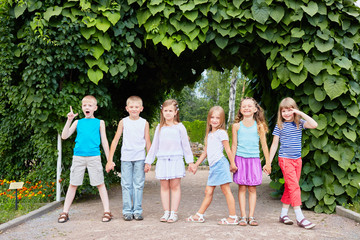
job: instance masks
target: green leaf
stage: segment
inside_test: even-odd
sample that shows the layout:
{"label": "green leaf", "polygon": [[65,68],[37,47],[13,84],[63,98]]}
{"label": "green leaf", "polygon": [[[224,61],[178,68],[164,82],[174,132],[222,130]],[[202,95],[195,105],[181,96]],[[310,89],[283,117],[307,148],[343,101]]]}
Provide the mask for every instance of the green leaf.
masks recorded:
{"label": "green leaf", "polygon": [[323,149],[323,147],[325,147],[328,142],[328,135],[323,135],[318,138],[313,137],[311,138],[313,146],[318,149]]}
{"label": "green leaf", "polygon": [[115,12],[113,13],[109,11],[107,11],[102,14],[107,17],[107,18],[111,23],[114,27],[115,25],[118,21],[119,21],[121,17],[120,12]]}
{"label": "green leaf", "polygon": [[91,27],[89,28],[85,27],[81,27],[80,30],[80,32],[85,38],[86,39],[88,40],[96,31],[95,27]]}
{"label": "green leaf", "polygon": [[276,69],[276,73],[281,81],[284,82],[288,81],[290,77],[290,72],[287,67],[283,64],[279,65]]}
{"label": "green leaf", "polygon": [[357,136],[356,132],[345,128],[343,128],[342,131],[346,138],[347,138],[353,142],[355,142]]}
{"label": "green leaf", "polygon": [[316,199],[320,201],[326,194],[326,189],[322,187],[315,187],[314,190],[314,194],[316,198]]}
{"label": "green leaf", "polygon": [[323,178],[319,176],[313,176],[312,179],[312,181],[315,187],[322,186],[324,183]]}
{"label": "green leaf", "polygon": [[285,11],[283,7],[279,5],[277,5],[274,9],[273,7],[270,13],[270,17],[275,21],[278,23],[281,21],[285,14]]}
{"label": "green leaf", "polygon": [[181,41],[182,42],[176,42],[174,41],[171,45],[171,47],[174,53],[178,56],[180,56],[181,53],[185,50],[186,46],[185,42]]}
{"label": "green leaf", "polygon": [[138,20],[139,26],[141,26],[146,23],[148,19],[151,15],[151,14],[150,10],[147,9],[143,11],[137,11],[137,15],[136,15]]}
{"label": "green leaf", "polygon": [[325,115],[323,114],[319,114],[318,116],[314,115],[313,117],[316,122],[318,123],[318,127],[315,129],[319,130],[322,130],[326,128],[327,124],[327,119]]}
{"label": "green leaf", "polygon": [[47,8],[46,12],[44,12],[44,18],[46,21],[50,21],[49,20],[52,16],[56,16],[60,15],[62,11],[62,7],[56,6],[52,7]]}
{"label": "green leaf", "polygon": [[99,17],[97,18],[96,19],[96,25],[95,23],[96,28],[104,32],[105,32],[110,28],[111,24],[107,18],[103,17]]}
{"label": "green leaf", "polygon": [[356,117],[359,115],[360,108],[359,104],[353,103],[352,105],[346,108],[347,111],[351,116]]}
{"label": "green leaf", "polygon": [[107,32],[104,35],[100,33],[101,34],[98,34],[99,41],[102,46],[105,50],[110,51],[111,47],[111,39]]}
{"label": "green leaf", "polygon": [[94,69],[89,69],[87,73],[87,74],[89,78],[93,83],[98,84],[99,80],[101,80],[103,77],[103,73],[100,69],[92,70]]}
{"label": "green leaf", "polygon": [[301,7],[303,10],[305,12],[312,17],[313,16],[318,12],[318,6],[316,2],[310,1],[308,5],[309,6],[304,7],[306,6],[301,6]]}
{"label": "green leaf", "polygon": [[309,182],[305,181],[301,184],[301,189],[304,191],[311,191],[314,186],[314,184],[312,182],[308,183]]}
{"label": "green leaf", "polygon": [[305,35],[305,31],[300,29],[301,28],[295,28],[291,29],[291,37],[296,38],[300,38],[304,36]]}
{"label": "green leaf", "polygon": [[306,69],[303,69],[300,74],[297,74],[290,72],[290,78],[291,82],[295,84],[297,86],[298,86],[306,80],[307,76],[308,73]]}
{"label": "green leaf", "polygon": [[221,36],[216,36],[215,41],[216,45],[220,48],[223,49],[227,46],[229,39],[227,38],[225,38]]}
{"label": "green leaf", "polygon": [[338,57],[334,59],[333,63],[336,64],[342,68],[344,68],[348,70],[351,68],[352,64],[352,63],[347,57],[343,56],[339,57]]}
{"label": "green leaf", "polygon": [[251,12],[255,20],[260,23],[263,24],[267,21],[270,15],[271,10],[264,0],[255,0],[251,8]]}
{"label": "green leaf", "polygon": [[179,6],[180,10],[184,12],[193,10],[195,7],[195,5],[193,1],[189,1],[188,3],[184,4],[183,4]]}
{"label": "green leaf", "polygon": [[333,112],[333,117],[338,125],[340,126],[344,124],[347,120],[347,116],[345,112],[342,110],[337,110]]}
{"label": "green leaf", "polygon": [[334,39],[330,37],[328,41],[325,41],[317,37],[315,39],[315,47],[321,52],[327,52],[333,49],[334,45]]}
{"label": "green leaf", "polygon": [[170,49],[171,46],[174,41],[175,40],[171,37],[167,37],[165,36],[163,40],[160,42],[166,47],[168,48],[166,49]]}
{"label": "green leaf", "polygon": [[330,75],[329,77],[325,79],[324,84],[324,88],[327,94],[330,98],[331,100],[337,97],[338,97],[347,91],[346,82],[346,80],[342,77],[338,76],[334,76]]}
{"label": "green leaf", "polygon": [[91,52],[92,50],[93,55],[96,59],[100,59],[99,58],[104,52],[104,48],[99,44],[96,45],[91,47]]}
{"label": "green leaf", "polygon": [[315,113],[319,112],[322,108],[323,107],[323,103],[321,101],[317,101],[313,95],[310,95],[309,98],[309,105],[311,110]]}
{"label": "green leaf", "polygon": [[326,205],[330,205],[334,203],[336,198],[333,196],[331,196],[327,194],[324,196],[324,202]]}
{"label": "green leaf", "polygon": [[[322,165],[328,162],[329,158],[328,154],[324,153],[323,154],[320,150],[316,150],[314,156],[314,158],[316,166],[320,168]],[[318,200],[320,200],[319,198]]]}
{"label": "green leaf", "polygon": [[17,18],[22,15],[27,8],[27,7],[26,3],[20,3],[16,5],[14,9],[15,18]]}
{"label": "green leaf", "polygon": [[324,68],[323,63],[322,61],[315,61],[317,60],[312,61],[310,58],[306,57],[305,56],[304,64],[305,68],[313,75],[315,76],[319,74],[321,70],[325,69]]}
{"label": "green leaf", "polygon": [[314,92],[314,96],[316,100],[320,102],[324,101],[326,97],[326,93],[322,88],[318,87],[317,86]]}
{"label": "green leaf", "polygon": [[345,189],[337,180],[333,182],[334,189],[334,193],[337,197],[338,196],[344,193],[345,191]]}
{"label": "green leaf", "polygon": [[310,209],[314,207],[315,206],[317,202],[316,198],[312,195],[311,194],[309,198],[305,203],[306,207]]}
{"label": "green leaf", "polygon": [[193,22],[197,19],[198,15],[198,11],[196,10],[192,11],[189,11],[184,13],[184,16],[192,22]]}
{"label": "green leaf", "polygon": [[303,55],[300,53],[293,53],[289,50],[285,51],[282,51],[280,54],[288,61],[292,64],[295,65],[299,65],[303,60]]}
{"label": "green leaf", "polygon": [[315,43],[311,41],[311,42],[309,41],[307,41],[303,43],[302,48],[307,54],[313,47],[314,47]]}
{"label": "green leaf", "polygon": [[349,185],[345,188],[347,189],[345,190],[348,195],[352,198],[354,198],[357,194],[358,191],[357,188],[353,187]]}

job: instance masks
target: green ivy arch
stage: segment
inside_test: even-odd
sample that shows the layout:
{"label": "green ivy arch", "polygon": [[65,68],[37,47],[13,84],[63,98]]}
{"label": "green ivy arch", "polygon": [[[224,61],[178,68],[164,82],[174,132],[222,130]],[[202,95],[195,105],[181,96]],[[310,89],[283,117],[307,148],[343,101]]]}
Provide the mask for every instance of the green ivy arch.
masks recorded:
{"label": "green ivy arch", "polygon": [[[40,1],[34,0],[8,1],[1,4],[0,29],[5,34],[0,37],[1,113],[4,124],[0,128],[1,140],[10,139],[6,144],[0,144],[0,153],[8,162],[19,156],[37,160],[49,169],[56,154],[50,146],[56,144],[49,134],[59,131],[68,105],[74,105],[87,91],[99,95],[102,109],[101,116],[111,121],[123,113],[123,102],[128,94],[135,93],[146,99],[145,105],[149,117],[165,92],[171,88],[180,89],[198,79],[203,69],[210,67],[220,69],[241,66],[243,71],[252,81],[253,94],[266,108],[271,124],[279,99],[289,95],[295,98],[303,111],[313,115],[320,127],[305,134],[303,151],[304,163],[301,184],[303,201],[306,207],[316,211],[330,213],[334,211],[336,204],[343,204],[359,198],[360,167],[359,140],[359,99],[360,87],[359,72],[360,12],[352,0],[345,1],[333,0],[318,1],[300,0],[209,0],[150,0],[71,0],[67,1],[55,0]],[[280,171],[275,165],[271,186],[280,190],[281,186]],[[18,142],[25,139],[31,139],[29,144]],[[67,154],[70,155],[71,149],[69,144]],[[22,147],[24,151],[13,153]]]}

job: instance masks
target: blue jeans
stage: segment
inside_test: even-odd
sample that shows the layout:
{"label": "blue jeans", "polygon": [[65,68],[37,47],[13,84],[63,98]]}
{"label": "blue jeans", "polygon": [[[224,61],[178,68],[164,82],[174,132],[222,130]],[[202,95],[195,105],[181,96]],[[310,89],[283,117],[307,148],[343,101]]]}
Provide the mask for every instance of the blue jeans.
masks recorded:
{"label": "blue jeans", "polygon": [[143,191],[145,179],[144,166],[144,160],[139,160],[137,161],[121,161],[121,183],[122,189],[123,211],[122,209],[123,214],[142,214],[143,208],[142,210],[142,205]]}

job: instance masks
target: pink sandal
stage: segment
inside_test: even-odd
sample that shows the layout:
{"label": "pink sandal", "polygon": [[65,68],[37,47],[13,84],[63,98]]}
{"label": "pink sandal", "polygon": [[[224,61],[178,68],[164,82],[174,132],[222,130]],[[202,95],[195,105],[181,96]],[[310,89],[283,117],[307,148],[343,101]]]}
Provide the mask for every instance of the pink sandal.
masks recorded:
{"label": "pink sandal", "polygon": [[286,215],[282,217],[280,215],[279,220],[279,222],[284,223],[286,225],[292,225],[293,223],[293,221],[287,216],[289,215]]}
{"label": "pink sandal", "polygon": [[[297,221],[297,225],[300,227],[307,229],[311,229],[315,227],[316,225],[312,223],[305,218],[304,219],[299,222],[300,221]],[[307,220],[309,223],[305,224],[303,222]]]}

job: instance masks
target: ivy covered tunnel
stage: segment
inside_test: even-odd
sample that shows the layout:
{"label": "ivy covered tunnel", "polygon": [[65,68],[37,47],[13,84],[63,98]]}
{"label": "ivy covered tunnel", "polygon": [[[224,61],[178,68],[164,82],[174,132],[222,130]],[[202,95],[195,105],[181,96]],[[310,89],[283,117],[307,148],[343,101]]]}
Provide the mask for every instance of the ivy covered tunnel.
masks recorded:
{"label": "ivy covered tunnel", "polygon": [[[56,157],[56,134],[61,130],[69,106],[80,112],[79,102],[84,95],[90,93],[98,97],[100,108],[97,115],[108,122],[109,140],[115,130],[114,121],[124,114],[124,104],[127,97],[132,94],[140,95],[144,100],[145,107],[144,118],[151,118],[165,94],[171,89],[179,90],[199,79],[202,71],[207,68],[230,69],[234,66],[241,66],[242,72],[250,78],[254,96],[268,112],[270,117],[275,113],[279,100],[286,96],[292,96],[303,111],[313,116],[319,124],[317,130],[305,131],[303,147],[303,174],[301,179],[302,197],[305,206],[318,212],[334,212],[335,205],[358,200],[360,176],[359,149],[359,63],[360,59],[359,46],[360,39],[359,8],[355,7],[353,1],[329,0],[314,1],[288,0],[281,1],[269,0],[188,0],[161,1],[123,0],[50,1],[24,0],[20,1],[3,1],[0,5],[0,52],[1,100],[0,111],[2,122],[0,128],[1,176],[17,176],[23,174],[35,178],[48,177],[55,172],[53,168]],[[280,170],[273,163],[272,186],[280,191],[282,187]],[[70,141],[64,143],[64,158],[69,159],[72,151]],[[27,159],[25,166],[21,159]],[[106,179],[110,182],[116,179]]]}

